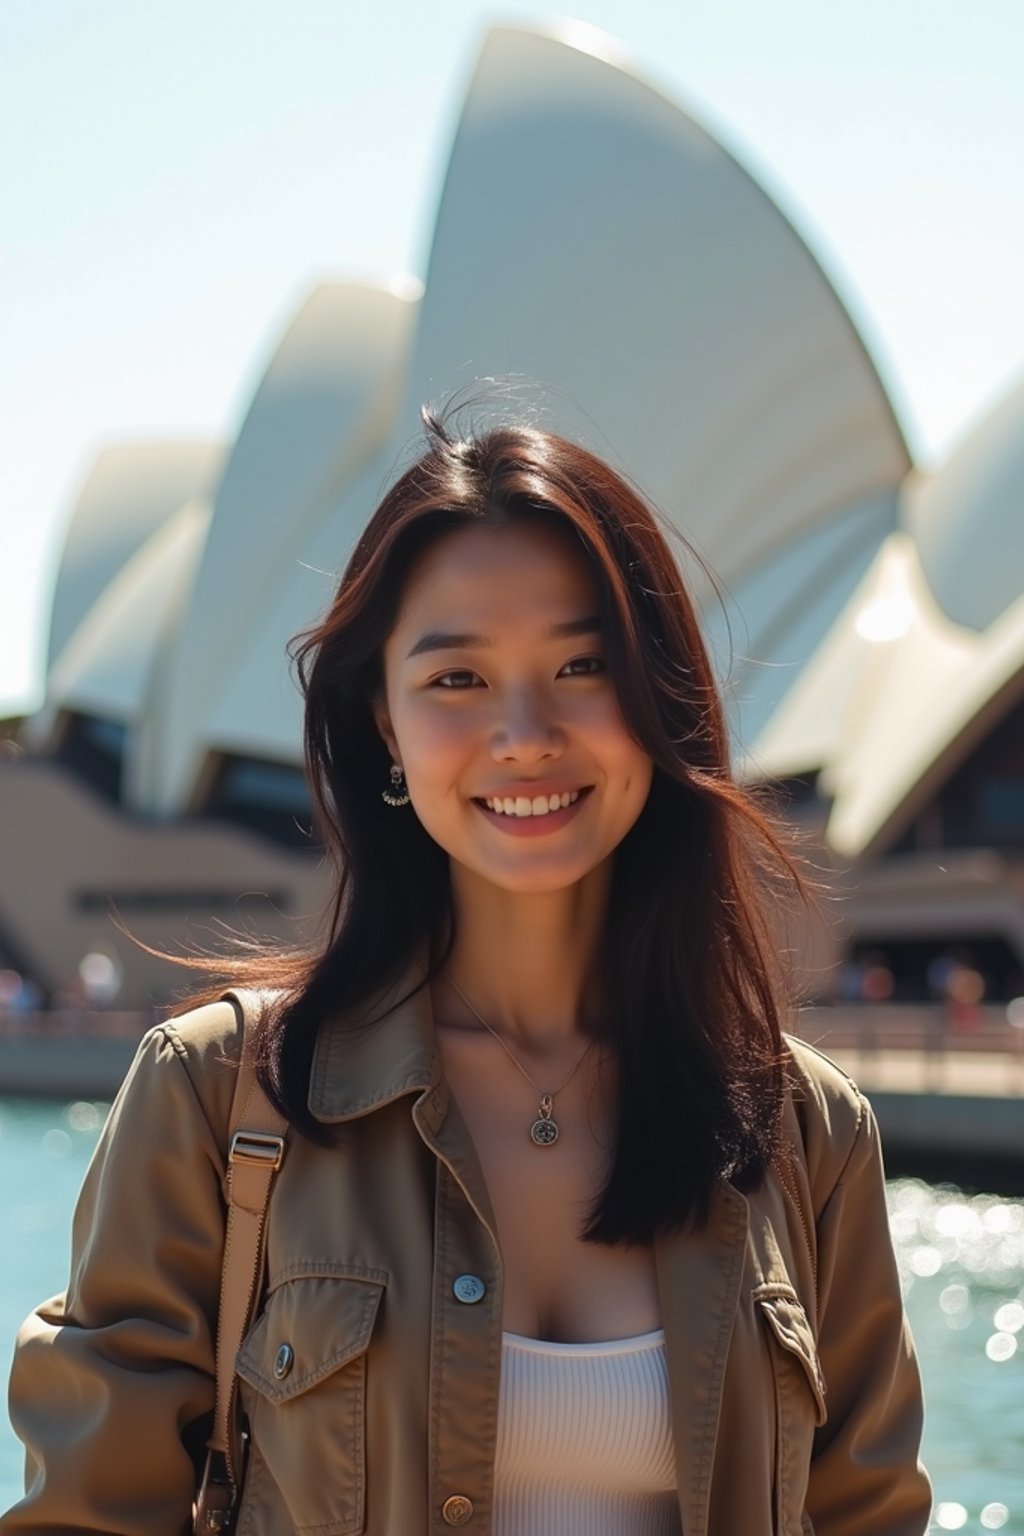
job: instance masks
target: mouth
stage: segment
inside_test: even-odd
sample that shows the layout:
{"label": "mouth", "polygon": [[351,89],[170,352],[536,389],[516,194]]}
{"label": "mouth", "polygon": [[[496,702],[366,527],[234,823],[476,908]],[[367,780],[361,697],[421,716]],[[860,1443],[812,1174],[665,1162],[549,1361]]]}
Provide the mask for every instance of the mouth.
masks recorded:
{"label": "mouth", "polygon": [[591,785],[566,791],[531,797],[520,795],[516,796],[477,798],[473,802],[495,816],[514,820],[538,820],[551,816],[558,816],[588,796],[593,789]]}

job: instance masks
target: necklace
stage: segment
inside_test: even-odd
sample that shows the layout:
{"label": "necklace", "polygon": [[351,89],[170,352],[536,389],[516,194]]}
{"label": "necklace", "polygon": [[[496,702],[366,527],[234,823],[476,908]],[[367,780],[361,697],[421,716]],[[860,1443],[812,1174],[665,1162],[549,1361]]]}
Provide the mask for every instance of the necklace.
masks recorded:
{"label": "necklace", "polygon": [[560,1129],[552,1114],[554,1098],[568,1085],[597,1041],[591,1041],[568,1074],[556,1088],[550,1091],[544,1091],[528,1072],[502,1037],[481,1015],[450,977],[449,984],[483,1026],[497,1041],[519,1071],[540,1096],[539,1114],[530,1126],[529,1135],[534,1144],[543,1147],[552,1146],[559,1136]]}

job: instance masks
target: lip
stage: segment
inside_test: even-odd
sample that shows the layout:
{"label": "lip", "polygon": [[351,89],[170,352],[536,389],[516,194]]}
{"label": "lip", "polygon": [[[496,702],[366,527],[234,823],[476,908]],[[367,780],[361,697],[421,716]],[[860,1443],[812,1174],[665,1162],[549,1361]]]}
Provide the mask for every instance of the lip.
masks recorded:
{"label": "lip", "polygon": [[[594,786],[580,786],[577,800],[566,807],[537,816],[514,816],[490,811],[483,799],[474,798],[473,803],[490,824],[508,836],[529,838],[550,835],[566,825],[580,812]],[[535,795],[544,794],[545,790],[539,785],[532,786]],[[565,789],[560,790],[553,786],[547,793],[565,793]],[[512,790],[506,792],[511,796]],[[495,795],[488,798],[499,798]]]}

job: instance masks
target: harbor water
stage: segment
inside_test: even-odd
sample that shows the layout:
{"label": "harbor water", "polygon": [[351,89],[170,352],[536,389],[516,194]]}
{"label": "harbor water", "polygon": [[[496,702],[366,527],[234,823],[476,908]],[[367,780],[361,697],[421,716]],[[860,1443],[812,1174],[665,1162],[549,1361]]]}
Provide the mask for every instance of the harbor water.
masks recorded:
{"label": "harbor water", "polygon": [[[890,1214],[909,1313],[921,1360],[927,1407],[924,1455],[936,1490],[932,1529],[1024,1536],[1024,1201],[902,1179],[889,1184]],[[0,1230],[5,1236],[0,1269],[0,1360],[6,1377],[14,1333],[22,1317],[38,1301],[63,1287],[68,1269],[70,1213],[107,1106],[85,1102],[62,1104],[0,1099]],[[0,1509],[6,1509],[21,1493],[22,1451],[5,1419],[0,1424]]]}

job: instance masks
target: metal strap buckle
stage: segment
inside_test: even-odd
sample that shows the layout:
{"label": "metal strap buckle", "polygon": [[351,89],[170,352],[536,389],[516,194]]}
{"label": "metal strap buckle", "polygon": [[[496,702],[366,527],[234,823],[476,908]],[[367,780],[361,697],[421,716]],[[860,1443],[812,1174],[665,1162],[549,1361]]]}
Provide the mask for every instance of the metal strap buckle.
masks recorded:
{"label": "metal strap buckle", "polygon": [[283,1137],[251,1130],[237,1130],[232,1138],[229,1155],[229,1161],[263,1165],[270,1163],[275,1171],[280,1167],[283,1157],[285,1143]]}
{"label": "metal strap buckle", "polygon": [[228,1479],[223,1453],[209,1450],[200,1485],[193,1503],[193,1536],[213,1536],[230,1531],[233,1523],[237,1494],[236,1486]]}

